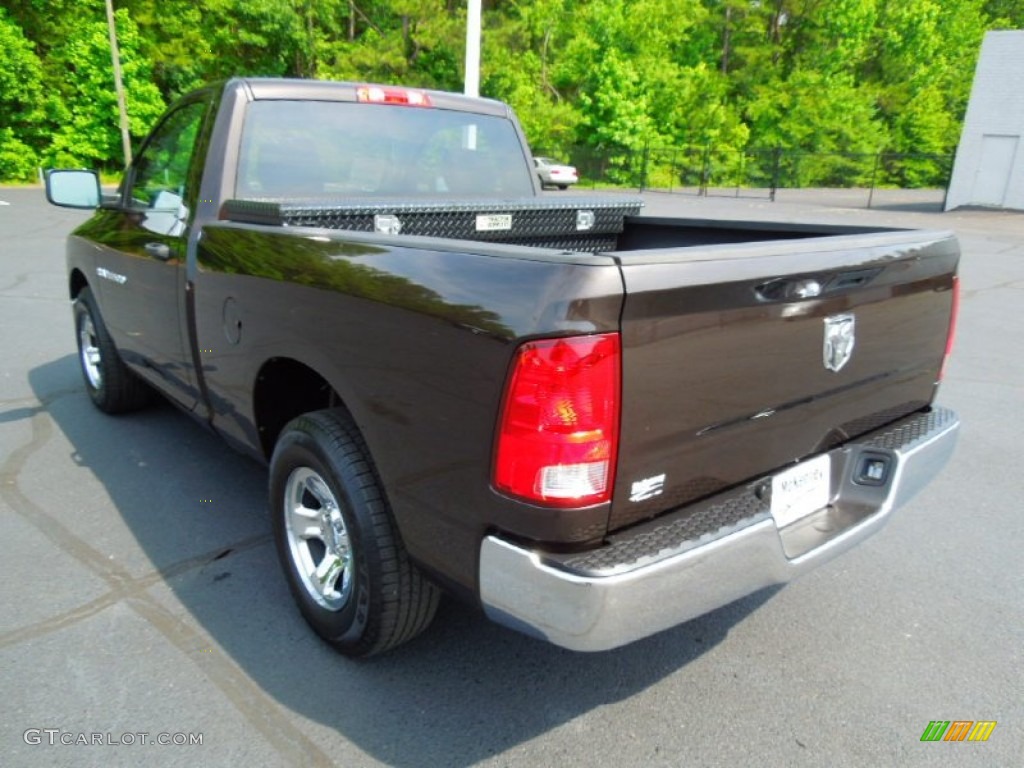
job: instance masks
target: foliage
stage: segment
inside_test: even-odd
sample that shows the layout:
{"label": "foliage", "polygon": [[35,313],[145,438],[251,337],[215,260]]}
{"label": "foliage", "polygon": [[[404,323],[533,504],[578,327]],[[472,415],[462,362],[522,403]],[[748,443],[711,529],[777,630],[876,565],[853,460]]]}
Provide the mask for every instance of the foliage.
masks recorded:
{"label": "foliage", "polygon": [[41,117],[39,106],[41,101],[42,68],[39,60],[19,26],[0,9],[0,179],[22,180],[31,178],[35,174],[37,159],[35,149],[26,142],[35,136],[34,129]]}
{"label": "foliage", "polygon": [[[601,159],[603,175],[625,181],[642,155],[658,178],[680,183],[678,162],[695,173],[729,179],[766,173],[766,163],[777,163],[776,147],[800,153],[951,153],[957,142],[981,39],[986,30],[1024,27],[1024,4],[1016,0],[529,0],[484,0],[482,92],[513,105],[533,146],[586,163]],[[132,135],[136,143],[156,120],[164,105],[203,82],[239,75],[318,77],[461,90],[465,41],[466,0],[133,0],[117,0],[117,23]],[[0,179],[32,178],[39,163],[87,165],[109,172],[119,166],[121,151],[104,7],[102,0],[8,0],[0,11]],[[805,158],[784,168],[792,183],[829,183],[839,177],[861,179],[878,168]],[[936,184],[933,166],[905,164],[900,177],[886,180],[908,184]]]}
{"label": "foliage", "polygon": [[[79,25],[63,42],[51,51],[53,62],[62,69],[61,90],[51,95],[51,112],[60,118],[46,156],[56,164],[66,166],[101,165],[114,161],[122,153],[116,96],[112,88],[108,28],[105,20]],[[124,9],[116,13],[121,65],[130,133],[135,143],[143,138],[166,107],[153,81],[150,63],[139,55],[139,35],[136,25]]]}

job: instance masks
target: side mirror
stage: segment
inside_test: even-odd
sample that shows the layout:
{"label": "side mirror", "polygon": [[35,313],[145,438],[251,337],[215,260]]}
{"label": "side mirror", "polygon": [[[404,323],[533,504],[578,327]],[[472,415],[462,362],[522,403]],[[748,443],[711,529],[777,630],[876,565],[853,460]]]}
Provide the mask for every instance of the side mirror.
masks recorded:
{"label": "side mirror", "polygon": [[101,199],[101,190],[98,175],[92,170],[48,170],[45,175],[46,198],[49,202],[58,206],[81,209],[94,209],[99,206]]}

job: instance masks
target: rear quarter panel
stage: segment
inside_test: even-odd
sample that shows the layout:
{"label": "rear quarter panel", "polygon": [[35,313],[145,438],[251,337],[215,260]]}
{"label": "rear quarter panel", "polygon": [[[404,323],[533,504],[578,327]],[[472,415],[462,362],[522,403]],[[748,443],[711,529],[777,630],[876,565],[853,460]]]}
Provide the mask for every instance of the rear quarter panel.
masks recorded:
{"label": "rear quarter panel", "polygon": [[[401,239],[317,229],[264,227],[224,223],[206,227],[200,242],[195,288],[197,333],[204,373],[216,414],[213,425],[230,437],[254,447],[260,445],[251,396],[261,365],[276,357],[292,358],[319,372],[333,387],[355,419],[368,444],[410,553],[421,565],[464,588],[475,590],[480,537],[488,530],[498,530],[526,539],[576,541],[602,536],[607,520],[607,505],[576,511],[541,510],[499,496],[490,487],[493,433],[508,365],[518,341],[535,336],[617,331],[622,299],[621,276],[611,258],[510,247],[406,237]],[[230,325],[240,320],[242,333],[234,344]]]}

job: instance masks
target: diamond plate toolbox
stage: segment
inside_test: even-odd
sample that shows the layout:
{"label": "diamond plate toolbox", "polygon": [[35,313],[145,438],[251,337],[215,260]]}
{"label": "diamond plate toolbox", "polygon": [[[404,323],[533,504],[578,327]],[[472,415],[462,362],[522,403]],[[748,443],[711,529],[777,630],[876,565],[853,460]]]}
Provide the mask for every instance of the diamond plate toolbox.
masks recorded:
{"label": "diamond plate toolbox", "polygon": [[625,216],[638,214],[643,204],[639,198],[594,196],[588,197],[533,198],[520,200],[441,200],[419,201],[361,200],[303,200],[287,201],[262,199],[230,200],[224,204],[224,214],[230,221],[279,226],[301,226],[506,243],[578,251],[610,250],[615,248],[617,235],[623,231]]}

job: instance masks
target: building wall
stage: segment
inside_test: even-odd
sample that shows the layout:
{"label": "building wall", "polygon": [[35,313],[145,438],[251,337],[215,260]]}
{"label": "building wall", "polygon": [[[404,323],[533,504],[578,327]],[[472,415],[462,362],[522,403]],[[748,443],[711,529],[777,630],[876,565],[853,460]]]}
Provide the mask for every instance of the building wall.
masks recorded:
{"label": "building wall", "polygon": [[946,209],[973,205],[1024,210],[1024,31],[996,31],[986,33],[979,58],[946,203]]}

